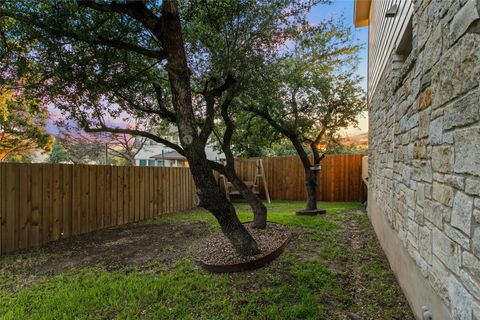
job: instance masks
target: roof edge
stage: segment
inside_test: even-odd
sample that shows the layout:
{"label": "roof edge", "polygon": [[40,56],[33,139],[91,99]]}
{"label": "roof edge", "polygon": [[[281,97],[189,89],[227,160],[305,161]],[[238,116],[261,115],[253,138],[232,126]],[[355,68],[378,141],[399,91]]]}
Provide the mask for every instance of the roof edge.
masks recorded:
{"label": "roof edge", "polygon": [[360,27],[364,27],[369,25],[369,19],[371,3],[373,1],[369,0],[355,0],[354,3],[354,23],[355,27],[359,28]]}

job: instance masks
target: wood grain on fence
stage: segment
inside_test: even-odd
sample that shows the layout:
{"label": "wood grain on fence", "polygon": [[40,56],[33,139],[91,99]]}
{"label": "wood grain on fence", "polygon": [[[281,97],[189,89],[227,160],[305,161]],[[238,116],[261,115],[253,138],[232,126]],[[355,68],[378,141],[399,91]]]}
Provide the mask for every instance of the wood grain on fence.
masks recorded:
{"label": "wood grain on fence", "polygon": [[[367,195],[367,189],[361,178],[362,160],[363,154],[354,154],[352,155],[330,155],[325,157],[322,161],[318,184],[318,200],[323,201],[366,201]],[[262,159],[269,191],[271,199],[278,200],[306,200],[305,176],[303,167],[298,157],[267,157],[264,158],[237,159],[235,166],[238,175],[244,180],[252,181],[255,173],[255,163],[250,160]],[[259,191],[262,197],[264,197],[263,185],[260,185]]]}
{"label": "wood grain on fence", "polygon": [[125,167],[51,164],[24,164],[0,163],[0,254],[39,246],[47,242],[97,230],[154,217],[165,213],[184,210],[194,207],[195,187],[188,168],[136,167]]}

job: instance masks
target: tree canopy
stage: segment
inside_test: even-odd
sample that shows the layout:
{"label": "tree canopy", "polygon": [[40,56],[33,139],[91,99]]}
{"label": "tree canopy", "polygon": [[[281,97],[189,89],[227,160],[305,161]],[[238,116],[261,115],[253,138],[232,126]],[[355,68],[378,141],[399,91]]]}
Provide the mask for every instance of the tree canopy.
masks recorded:
{"label": "tree canopy", "polygon": [[[271,80],[262,84],[258,83],[239,99],[239,104],[242,109],[258,116],[267,122],[273,130],[282,135],[283,139],[288,139],[304,165],[308,198],[307,209],[316,211],[316,200],[318,169],[325,152],[340,130],[358,124],[358,116],[367,109],[361,84],[361,78],[355,75],[355,68],[358,61],[357,53],[359,49],[354,40],[349,29],[344,27],[340,21],[327,20],[315,26],[307,26],[290,40],[291,50],[285,53],[279,52],[277,58],[270,65],[268,76]],[[312,160],[308,155],[313,155]]]}
{"label": "tree canopy", "polygon": [[48,110],[42,105],[38,99],[32,99],[18,91],[15,91],[4,86],[0,86],[0,161],[16,156],[23,156],[27,155],[36,149],[40,149],[46,152],[50,151],[54,139],[47,133],[45,128],[48,117]]}

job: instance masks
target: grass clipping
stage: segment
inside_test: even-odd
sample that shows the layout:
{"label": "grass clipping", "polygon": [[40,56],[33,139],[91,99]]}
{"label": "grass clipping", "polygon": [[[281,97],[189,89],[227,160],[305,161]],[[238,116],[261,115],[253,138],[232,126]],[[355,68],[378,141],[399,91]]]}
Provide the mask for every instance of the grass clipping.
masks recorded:
{"label": "grass clipping", "polygon": [[260,251],[259,255],[249,256],[242,256],[238,254],[230,242],[223,233],[217,233],[207,239],[199,250],[198,259],[203,263],[209,265],[233,265],[257,260],[268,255],[276,250],[280,247],[287,241],[291,234],[291,233],[287,227],[283,225],[274,223],[268,223],[265,229],[259,229],[253,228],[253,223],[248,223],[244,225],[248,231],[256,241]]}

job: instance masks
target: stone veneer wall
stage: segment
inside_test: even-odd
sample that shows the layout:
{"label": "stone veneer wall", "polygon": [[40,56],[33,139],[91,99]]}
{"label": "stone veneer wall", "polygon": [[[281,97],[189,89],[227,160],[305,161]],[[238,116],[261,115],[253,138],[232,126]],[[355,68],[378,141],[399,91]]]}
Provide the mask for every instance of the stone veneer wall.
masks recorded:
{"label": "stone veneer wall", "polygon": [[[369,214],[383,214],[391,228],[388,236],[396,236],[418,268],[426,284],[441,300],[453,319],[480,319],[480,79],[480,0],[415,0],[413,20],[413,50],[404,63],[394,62],[393,56],[384,73],[379,85],[369,101],[370,128],[369,177]],[[406,283],[404,279],[403,288],[417,284]],[[387,251],[390,261],[394,253]],[[414,292],[409,299],[415,299]],[[414,310],[418,317],[419,310]]]}

